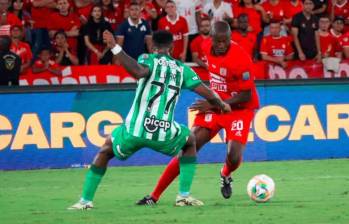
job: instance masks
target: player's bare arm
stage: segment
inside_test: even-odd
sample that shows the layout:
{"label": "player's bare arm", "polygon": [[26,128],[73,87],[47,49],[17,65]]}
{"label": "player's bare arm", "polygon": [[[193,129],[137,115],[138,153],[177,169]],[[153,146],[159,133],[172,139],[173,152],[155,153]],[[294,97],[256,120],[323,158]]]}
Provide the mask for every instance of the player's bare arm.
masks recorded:
{"label": "player's bare arm", "polygon": [[225,100],[225,102],[229,104],[231,107],[235,107],[242,103],[244,103],[250,101],[252,97],[252,90],[250,89],[248,90],[242,91],[234,96]]}
{"label": "player's bare arm", "polygon": [[130,74],[135,78],[138,79],[145,77],[149,75],[149,68],[141,65],[137,63],[137,61],[132,58],[123,51],[121,47],[117,44],[113,34],[108,31],[103,32],[103,37],[104,41],[107,45],[112,51],[115,56],[121,64],[127,71]]}
{"label": "player's bare arm", "polygon": [[[194,89],[195,92],[206,99],[209,104],[211,109],[216,108],[221,110],[226,113],[231,112],[231,108],[230,105],[221,100],[221,98],[214,92],[210,89],[204,84],[202,84],[200,85]],[[192,110],[196,110],[201,111],[201,106],[194,103],[190,108]]]}

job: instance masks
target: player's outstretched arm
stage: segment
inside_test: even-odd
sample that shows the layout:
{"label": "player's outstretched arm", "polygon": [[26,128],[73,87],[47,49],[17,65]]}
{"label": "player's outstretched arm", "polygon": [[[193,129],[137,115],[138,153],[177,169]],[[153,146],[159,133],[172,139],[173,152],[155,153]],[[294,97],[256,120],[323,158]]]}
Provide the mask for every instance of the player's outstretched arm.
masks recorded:
{"label": "player's outstretched arm", "polygon": [[115,40],[114,36],[111,32],[107,31],[103,31],[103,37],[104,41],[111,50],[114,56],[115,55],[116,56],[118,60],[121,64],[127,71],[130,74],[135,78],[138,79],[145,77],[149,75],[149,68],[143,66],[137,63],[137,61],[132,58],[126,53],[122,50],[121,46],[118,45]]}
{"label": "player's outstretched arm", "polygon": [[229,104],[225,103],[217,94],[210,89],[204,84],[201,84],[195,88],[194,91],[201,96],[205,98],[210,105],[205,105],[205,103],[201,103],[204,101],[198,101],[191,106],[190,109],[195,110],[204,111],[208,108],[203,108],[206,107],[211,107],[211,109],[216,108],[220,109],[224,112],[226,113],[231,112],[231,108]]}

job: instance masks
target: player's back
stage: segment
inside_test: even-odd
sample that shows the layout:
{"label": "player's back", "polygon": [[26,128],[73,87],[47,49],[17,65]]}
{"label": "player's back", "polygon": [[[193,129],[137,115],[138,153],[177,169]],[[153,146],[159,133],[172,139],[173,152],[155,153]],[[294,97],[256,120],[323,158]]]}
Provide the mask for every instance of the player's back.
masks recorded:
{"label": "player's back", "polygon": [[174,111],[182,86],[186,86],[188,76],[184,74],[189,68],[181,62],[176,60],[165,54],[142,54],[138,60],[138,63],[148,67],[150,71],[150,75],[138,81],[138,86],[136,92],[135,98],[130,111],[126,119],[125,125],[128,132],[132,135],[138,137],[145,138],[150,140],[163,141],[169,140],[175,137],[180,129],[179,125],[174,120]]}

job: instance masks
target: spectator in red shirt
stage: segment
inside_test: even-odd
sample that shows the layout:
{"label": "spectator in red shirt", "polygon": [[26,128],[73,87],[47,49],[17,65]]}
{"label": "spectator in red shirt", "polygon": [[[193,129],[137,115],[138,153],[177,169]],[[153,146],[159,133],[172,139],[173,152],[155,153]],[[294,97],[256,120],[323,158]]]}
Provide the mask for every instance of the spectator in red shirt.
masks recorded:
{"label": "spectator in red shirt", "polygon": [[244,13],[238,16],[238,28],[237,30],[232,32],[232,35],[231,39],[235,42],[239,44],[238,45],[244,49],[251,58],[254,58],[254,54],[256,49],[256,43],[257,39],[256,35],[252,32],[248,31],[249,24],[248,15]]}
{"label": "spectator in red shirt", "polygon": [[166,4],[165,11],[166,9],[167,16],[160,19],[159,22],[158,28],[161,30],[166,30],[172,33],[174,38],[174,44],[172,56],[173,58],[178,59],[184,62],[186,58],[186,54],[188,46],[188,25],[184,17],[182,17],[178,15],[176,5],[174,1],[169,0]]}
{"label": "spectator in red shirt", "polygon": [[337,53],[338,56],[342,54],[343,53],[342,50],[343,50],[341,46],[340,47],[340,42],[342,38],[344,30],[344,24],[345,20],[344,18],[340,16],[336,16],[333,21],[332,24],[332,26],[330,30],[330,34],[334,37],[336,41],[335,48],[335,52],[341,52],[339,53],[341,54]]}
{"label": "spectator in red shirt", "polygon": [[12,0],[11,6],[9,7],[9,11],[13,13],[20,19],[24,29],[23,35],[25,40],[29,42],[31,41],[30,28],[31,30],[30,23],[31,17],[30,12],[29,12],[25,9],[24,8],[24,2],[21,0]]}
{"label": "spectator in red shirt", "polygon": [[26,72],[29,67],[30,67],[32,58],[32,54],[31,49],[28,43],[22,41],[23,37],[23,28],[20,26],[12,26],[11,29],[11,40],[12,40],[10,49],[11,51],[19,56],[21,60],[21,73]]}
{"label": "spectator in red shirt", "polygon": [[261,26],[263,21],[267,22],[268,20],[267,15],[264,10],[261,6],[260,4],[256,4],[251,0],[241,0],[239,5],[235,6],[233,4],[234,23],[237,27],[237,19],[240,14],[244,13],[248,15],[249,25],[248,31],[253,32],[256,34],[260,33],[262,31],[262,27]]}
{"label": "spectator in red shirt", "polygon": [[74,2],[76,9],[77,13],[79,16],[79,17],[81,24],[86,24],[90,15],[93,5],[94,5],[92,0],[74,0]]}
{"label": "spectator in red shirt", "polygon": [[8,11],[10,4],[8,0],[0,0],[0,35],[5,36],[9,36],[10,34],[11,25],[12,26],[16,25],[20,26],[22,25],[21,21],[15,14]]}
{"label": "spectator in red shirt", "polygon": [[332,20],[337,16],[342,16],[344,19],[345,17],[345,27],[344,29],[346,33],[349,29],[349,4],[348,0],[334,0],[333,2],[331,1],[329,5],[328,10],[330,14]]}
{"label": "spectator in red shirt", "polygon": [[58,30],[63,30],[66,34],[68,39],[67,40],[71,49],[74,53],[74,55],[77,51],[77,38],[79,34],[80,26],[80,21],[78,15],[70,9],[69,1],[67,0],[58,0],[57,3],[57,9],[60,11],[52,15],[51,19],[52,23],[50,26],[50,36],[53,37]]}
{"label": "spectator in red shirt", "polygon": [[55,0],[32,0],[32,4],[31,11],[33,28],[32,31],[32,50],[34,57],[35,58],[36,58],[41,48],[50,48],[50,40],[48,32],[48,27],[50,24],[50,20],[51,16],[54,12],[53,9],[56,9],[56,4]]}
{"label": "spectator in red shirt", "polygon": [[105,20],[111,24],[113,30],[116,30],[118,26],[122,23],[123,19],[124,19],[123,4],[118,3],[118,2],[115,4],[114,5],[112,0],[101,0],[101,4],[103,9],[103,13]]}
{"label": "spectator in red shirt", "polygon": [[63,31],[59,31],[55,33],[54,40],[55,46],[54,50],[54,54],[55,62],[60,65],[66,66],[71,65],[78,65],[79,63],[78,58],[73,54],[68,42],[67,41],[67,36],[65,32]]}
{"label": "spectator in red shirt", "polygon": [[206,56],[203,51],[202,44],[202,43],[210,37],[211,22],[209,18],[203,18],[200,23],[199,30],[200,30],[200,34],[195,38],[193,40],[190,45],[190,47],[192,55],[193,62],[197,63],[199,66],[207,70],[208,69]]}
{"label": "spectator in red shirt", "polygon": [[319,48],[321,52],[321,58],[333,57],[338,54],[340,58],[340,52],[338,53],[335,51],[339,48],[336,47],[337,43],[337,40],[329,33],[331,23],[330,18],[327,16],[321,16],[319,20],[319,28],[317,32],[316,33],[316,40]]}
{"label": "spectator in red shirt", "polygon": [[277,64],[283,67],[283,68],[287,67],[287,61],[292,60],[294,55],[294,54],[290,39],[289,37],[282,36],[280,35],[281,25],[279,21],[271,21],[270,26],[270,35],[268,36],[263,37],[263,39],[261,45],[260,53],[262,58],[262,60],[276,64]]}
{"label": "spectator in red shirt", "polygon": [[330,30],[331,35],[338,39],[338,41],[343,34],[344,28],[344,26],[345,21],[344,17],[340,16],[336,16],[333,21],[332,24],[332,26]]}
{"label": "spectator in red shirt", "polygon": [[292,17],[298,13],[302,12],[303,8],[303,4],[301,0],[291,0],[286,2],[285,2],[284,6],[285,10],[285,17],[284,21],[286,25],[288,25],[289,30],[291,27]]}
{"label": "spectator in red shirt", "polygon": [[262,6],[265,11],[267,15],[269,20],[275,20],[273,21],[284,22],[282,21],[286,18],[285,15],[285,10],[283,2],[279,0],[268,0],[263,3],[262,2]]}
{"label": "spectator in red shirt", "polygon": [[33,73],[39,73],[46,72],[46,71],[51,73],[55,75],[61,75],[62,73],[59,67],[55,61],[50,59],[52,55],[50,49],[46,48],[42,48],[40,52],[39,57],[35,62],[33,65],[32,70]]}

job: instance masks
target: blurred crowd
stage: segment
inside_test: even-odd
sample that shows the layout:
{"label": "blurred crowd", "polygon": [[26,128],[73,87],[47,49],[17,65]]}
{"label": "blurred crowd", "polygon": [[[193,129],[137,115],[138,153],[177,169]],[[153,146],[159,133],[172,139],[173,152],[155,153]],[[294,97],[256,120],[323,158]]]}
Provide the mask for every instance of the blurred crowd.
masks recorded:
{"label": "blurred crowd", "polygon": [[31,69],[33,73],[48,71],[56,74],[60,74],[59,66],[72,65],[92,65],[117,63],[103,41],[102,34],[106,29],[114,33],[117,41],[129,55],[136,59],[141,54],[152,50],[151,34],[154,30],[165,29],[173,33],[174,41],[173,57],[182,61],[194,62],[206,69],[205,56],[201,51],[201,43],[209,37],[210,26],[216,21],[225,20],[230,24],[232,29],[232,40],[236,42],[249,53],[254,61],[261,60],[280,65],[285,68],[290,60],[314,60],[314,62],[322,62],[328,58],[340,60],[349,57],[349,0],[262,0],[258,1],[248,0],[115,0],[0,0],[0,36],[9,36],[12,41],[10,50],[21,58],[21,72]]}

